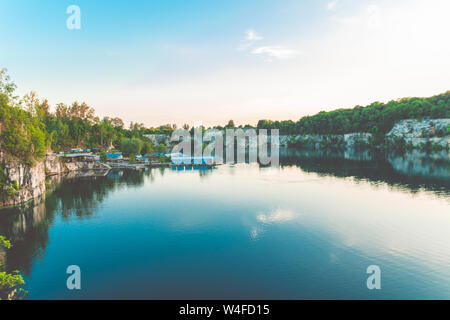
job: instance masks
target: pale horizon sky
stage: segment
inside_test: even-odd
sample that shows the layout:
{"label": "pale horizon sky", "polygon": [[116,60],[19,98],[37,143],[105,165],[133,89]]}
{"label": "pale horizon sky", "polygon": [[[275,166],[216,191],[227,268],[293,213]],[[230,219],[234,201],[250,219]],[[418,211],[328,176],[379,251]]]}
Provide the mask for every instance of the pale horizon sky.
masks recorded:
{"label": "pale horizon sky", "polygon": [[[99,116],[121,117],[127,123],[132,121],[151,126],[173,123],[178,125],[202,122],[205,126],[224,125],[232,118],[236,124],[255,124],[260,119],[293,120],[322,111],[413,96],[430,96],[450,90],[450,42],[447,37],[450,30],[450,1],[444,0],[301,0],[194,1],[113,1],[3,0],[0,4],[0,28],[5,31],[0,54],[0,68],[6,68],[18,87],[17,93],[21,95],[33,90],[52,104],[84,101],[94,108]],[[77,4],[81,10],[81,30],[68,30],[66,8]]]}

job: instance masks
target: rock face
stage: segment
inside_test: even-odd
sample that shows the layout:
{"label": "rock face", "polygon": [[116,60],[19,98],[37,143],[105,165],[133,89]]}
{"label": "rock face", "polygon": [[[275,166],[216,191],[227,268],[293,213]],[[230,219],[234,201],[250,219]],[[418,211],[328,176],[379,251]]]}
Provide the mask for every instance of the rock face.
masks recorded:
{"label": "rock face", "polygon": [[[403,138],[405,142],[415,147],[420,147],[428,142],[435,145],[445,148],[450,144],[450,119],[426,119],[424,120],[404,120],[397,122],[388,134],[386,134],[386,140],[394,141],[399,138]],[[350,133],[352,134],[338,135],[280,135],[280,145],[288,146],[289,145],[300,145],[303,147],[311,149],[319,149],[323,146],[332,145],[338,143],[342,146],[351,149],[363,144],[369,144],[372,134],[368,133]]]}
{"label": "rock face", "polygon": [[5,188],[0,196],[0,207],[5,206],[15,206],[45,195],[46,189],[46,177],[49,176],[59,175],[73,171],[96,170],[100,169],[105,170],[105,165],[95,162],[81,162],[65,163],[53,154],[47,154],[44,160],[31,167],[23,164],[16,160],[7,160],[2,157],[1,164],[1,169],[5,178],[5,184],[11,186],[17,186],[17,188],[9,188],[12,194],[8,194]]}
{"label": "rock face", "polygon": [[64,165],[64,163],[57,158],[56,155],[52,154],[47,154],[44,160],[45,169],[47,175],[57,175],[65,172],[68,170]]}
{"label": "rock face", "polygon": [[63,168],[63,172],[78,171],[99,170],[104,170],[106,166],[101,163],[97,162],[71,162],[73,163],[68,163],[62,164],[64,169]]}
{"label": "rock face", "polygon": [[45,176],[46,178],[44,162],[41,162],[31,167],[21,164],[16,161],[10,161],[7,163],[3,162],[2,166],[6,179],[6,183],[11,184],[15,182],[18,186],[18,190],[15,190],[14,194],[10,196],[3,194],[0,199],[0,206],[11,206],[20,204],[43,195],[45,194]]}
{"label": "rock face", "polygon": [[426,120],[403,120],[396,123],[392,129],[386,136],[387,139],[404,138],[406,143],[410,143],[415,147],[421,146],[429,141],[433,144],[446,148],[445,147],[450,144],[450,134],[449,130],[450,126],[450,119],[428,119]]}
{"label": "rock face", "polygon": [[351,149],[356,147],[360,144],[368,144],[373,134],[367,133],[349,133],[351,134],[337,135],[320,135],[316,134],[300,135],[280,135],[280,145],[283,146],[296,145],[301,146],[308,149],[319,149],[325,146],[340,146],[344,148]]}

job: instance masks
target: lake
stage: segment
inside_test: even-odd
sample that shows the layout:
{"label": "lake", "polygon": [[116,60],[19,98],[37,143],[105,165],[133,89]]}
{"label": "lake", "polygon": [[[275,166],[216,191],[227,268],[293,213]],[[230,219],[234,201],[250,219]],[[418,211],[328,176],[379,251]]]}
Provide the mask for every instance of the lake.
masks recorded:
{"label": "lake", "polygon": [[[275,168],[246,163],[220,166],[216,169],[199,170],[148,169],[141,171],[111,171],[106,177],[53,177],[49,183],[54,190],[35,204],[19,208],[0,210],[0,233],[12,240],[14,247],[7,252],[0,253],[0,262],[4,262],[9,270],[20,270],[25,280],[30,299],[450,299],[450,165],[448,159],[394,157],[388,159],[365,154],[340,154],[282,150],[280,166]],[[68,290],[66,269],[70,264],[81,267],[82,290]],[[381,290],[368,290],[366,268],[375,264],[381,268]]]}

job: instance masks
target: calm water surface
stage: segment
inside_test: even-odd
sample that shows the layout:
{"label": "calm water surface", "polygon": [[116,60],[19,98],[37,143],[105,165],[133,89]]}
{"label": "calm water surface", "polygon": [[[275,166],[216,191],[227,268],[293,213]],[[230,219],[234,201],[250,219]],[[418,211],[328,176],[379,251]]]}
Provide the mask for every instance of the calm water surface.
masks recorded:
{"label": "calm water surface", "polygon": [[[261,167],[257,164],[222,165],[218,169],[182,171],[167,169],[110,172],[106,177],[65,179],[55,184],[55,190],[39,203],[24,208],[0,210],[0,233],[13,240],[14,247],[6,253],[0,251],[0,258],[10,270],[19,269],[24,276],[29,299],[132,299],[204,299],[208,298],[297,299],[417,299],[450,299],[450,187],[448,162],[421,162],[416,165],[395,161],[343,158],[294,152],[285,152],[279,168]],[[82,291],[66,290],[66,267],[73,264],[79,265],[82,272]],[[366,267],[374,264],[380,266],[382,273],[382,290],[371,290],[366,287]]]}

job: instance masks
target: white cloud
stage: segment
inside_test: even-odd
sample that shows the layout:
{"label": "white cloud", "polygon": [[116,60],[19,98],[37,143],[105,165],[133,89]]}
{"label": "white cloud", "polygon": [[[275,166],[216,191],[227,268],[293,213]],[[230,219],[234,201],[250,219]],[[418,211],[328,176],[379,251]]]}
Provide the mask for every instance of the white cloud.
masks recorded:
{"label": "white cloud", "polygon": [[251,41],[258,41],[263,39],[263,37],[256,33],[254,30],[250,29],[246,31],[246,40]]}
{"label": "white cloud", "polygon": [[262,46],[264,47],[259,47],[252,50],[251,53],[254,54],[259,55],[263,55],[266,59],[270,61],[273,59],[277,59],[282,60],[291,59],[295,57],[299,54],[299,52],[293,49],[281,46]]}
{"label": "white cloud", "polygon": [[239,51],[250,51],[250,53],[256,55],[260,55],[264,57],[266,61],[271,61],[275,59],[284,60],[293,58],[299,54],[299,52],[295,50],[290,48],[277,45],[269,45],[256,47],[255,44],[257,42],[263,40],[263,37],[254,30],[250,29],[245,32],[246,35],[244,41],[241,41],[241,45],[236,49]]}
{"label": "white cloud", "polygon": [[245,32],[245,39],[241,41],[241,43],[237,49],[240,51],[245,51],[249,49],[251,47],[258,41],[264,40],[262,39],[264,38],[255,31],[251,29],[250,29]]}
{"label": "white cloud", "polygon": [[295,214],[290,210],[277,209],[277,210],[269,214],[261,214],[257,216],[257,220],[264,223],[273,223],[284,222],[292,220],[295,218]]}
{"label": "white cloud", "polygon": [[339,0],[335,0],[330,2],[327,4],[327,10],[331,10],[330,11],[335,9],[337,4],[338,4]]}

